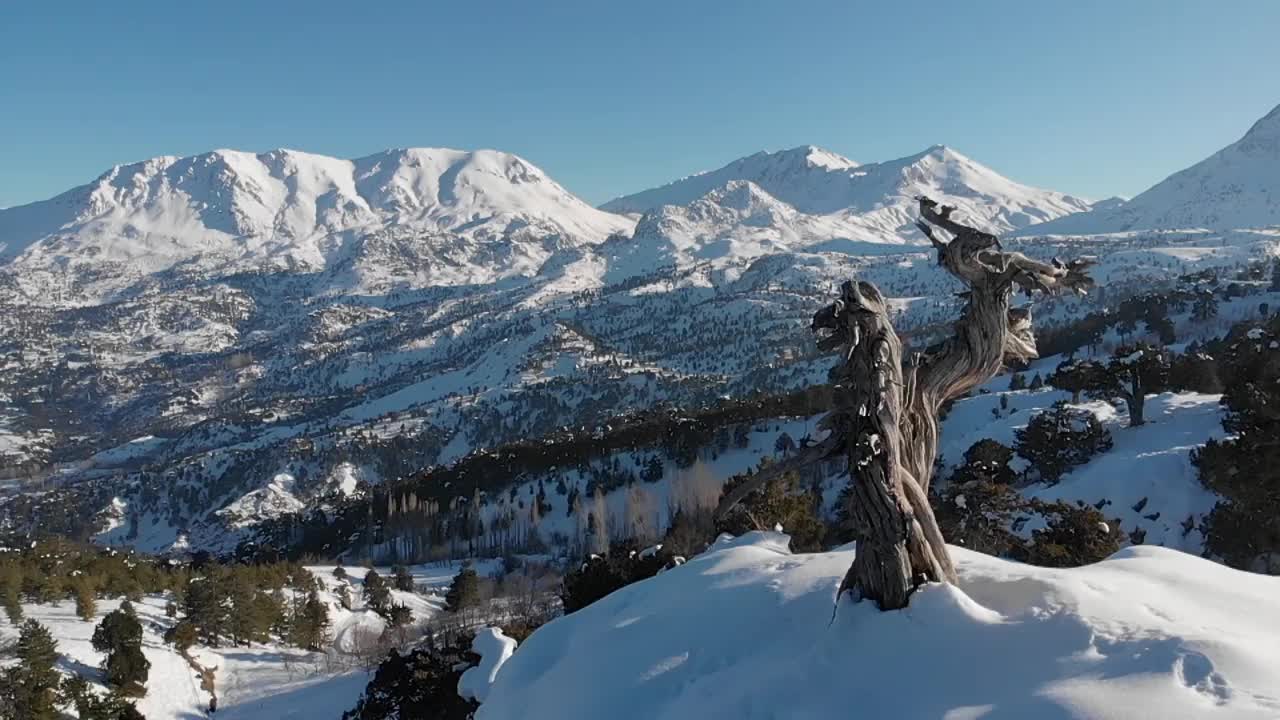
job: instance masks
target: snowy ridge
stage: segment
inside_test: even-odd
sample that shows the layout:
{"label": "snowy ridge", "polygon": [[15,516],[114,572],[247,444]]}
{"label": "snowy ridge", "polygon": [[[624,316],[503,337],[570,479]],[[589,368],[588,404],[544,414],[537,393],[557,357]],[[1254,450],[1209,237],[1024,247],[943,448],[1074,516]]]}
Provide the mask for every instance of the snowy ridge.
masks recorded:
{"label": "snowy ridge", "polygon": [[1101,234],[1148,230],[1203,229],[1222,231],[1280,225],[1280,190],[1276,182],[1280,165],[1280,105],[1254,124],[1242,138],[1202,161],[1174,174],[1127,202],[1106,204],[1089,212],[1067,216],[1038,227],[1022,230],[1020,234]]}
{"label": "snowy ridge", "polygon": [[[481,720],[608,717],[653,720],[732,717],[830,718],[847,716],[853,707],[868,717],[939,718],[1275,718],[1280,712],[1274,669],[1280,664],[1280,623],[1274,610],[1280,579],[1239,572],[1170,549],[1132,547],[1099,564],[1070,570],[1037,568],[953,548],[960,586],[930,585],[915,594],[907,610],[882,614],[870,603],[841,602],[833,622],[834,594],[855,553],[849,547],[826,553],[791,555],[785,534],[754,533],[721,543],[682,566],[623,589],[582,610],[538,629],[503,667],[477,717]],[[920,679],[908,689],[904,678]]]}
{"label": "snowy ridge", "polygon": [[858,252],[860,243],[919,244],[926,242],[914,228],[917,195],[925,194],[957,206],[965,219],[998,234],[1087,209],[1087,202],[1070,196],[1020,185],[948,147],[938,145],[914,155],[882,163],[861,165],[814,147],[752,155],[715,170],[606,203],[602,208],[618,212],[642,213],[636,232],[637,244],[668,246],[667,258],[685,253],[705,259],[727,255],[752,257],[782,250],[801,250]]}
{"label": "snowy ridge", "polygon": [[[535,245],[547,240],[548,247],[529,247],[534,268],[556,248],[603,241],[609,234],[630,229],[631,221],[591,208],[522,158],[490,149],[471,152],[439,148],[390,150],[351,161],[285,149],[256,154],[225,149],[189,157],[161,157],[113,168],[93,182],[46,201],[0,211],[0,255],[26,271],[55,271],[68,264],[84,264],[86,273],[124,264],[133,277],[182,265],[187,269],[239,269],[266,266],[287,269],[321,269],[345,258],[354,239],[385,229],[422,235],[446,234],[476,246],[472,254],[493,243]],[[500,277],[512,268],[498,267],[471,281]]]}

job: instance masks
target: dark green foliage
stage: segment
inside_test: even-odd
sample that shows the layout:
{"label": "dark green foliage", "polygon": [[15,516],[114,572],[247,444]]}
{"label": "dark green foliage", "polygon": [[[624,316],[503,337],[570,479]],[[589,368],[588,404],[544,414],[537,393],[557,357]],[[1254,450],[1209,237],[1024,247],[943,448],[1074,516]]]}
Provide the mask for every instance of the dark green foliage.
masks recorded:
{"label": "dark green foliage", "polygon": [[141,650],[142,628],[136,616],[122,608],[107,614],[95,630],[91,640],[95,650],[106,654],[103,665],[108,683],[125,695],[139,696],[145,694],[145,685],[149,672],[150,664]]}
{"label": "dark green foliage", "polygon": [[343,720],[470,720],[479,704],[461,698],[458,693],[458,682],[464,669],[476,664],[480,658],[468,650],[468,642],[460,641],[440,648],[433,642],[404,655],[395,650],[381,663],[355,707],[343,714]]}
{"label": "dark green foliage", "polygon": [[92,621],[96,612],[96,589],[88,578],[80,575],[72,584],[72,590],[75,601],[77,615],[86,622]]}
{"label": "dark green foliage", "polygon": [[446,609],[451,612],[457,612],[478,606],[480,602],[480,584],[478,575],[475,570],[468,565],[463,567],[453,579],[445,595]]}
{"label": "dark green foliage", "polygon": [[1049,408],[1033,416],[1027,426],[1015,432],[1017,453],[1031,463],[1030,476],[1054,484],[1068,471],[1087,462],[1095,456],[1112,448],[1110,433],[1091,412],[1059,402]]}
{"label": "dark green foliage", "polygon": [[173,645],[180,653],[184,652],[192,646],[198,641],[198,631],[195,625],[189,620],[181,620],[168,629],[164,635],[164,640]]}
{"label": "dark green foliage", "polygon": [[48,630],[34,620],[28,620],[22,625],[16,650],[19,664],[0,670],[0,717],[27,720],[54,720],[57,716],[56,704],[58,700],[59,675],[55,667],[57,656],[56,644]]}
{"label": "dark green foliage", "polygon": [[561,596],[565,614],[579,610],[629,584],[654,576],[667,565],[669,556],[661,552],[643,557],[633,541],[614,544],[604,556],[592,555],[577,568],[564,577]]}
{"label": "dark green foliage", "polygon": [[1022,373],[1014,372],[1011,377],[1009,387],[1009,391],[1017,391],[1027,389],[1027,382],[1025,377]]}
{"label": "dark green foliage", "polygon": [[1014,456],[1013,450],[996,441],[985,439],[976,443],[965,452],[963,465],[958,466],[935,504],[939,525],[947,541],[983,553],[999,556],[1011,556],[1021,547],[1021,541],[1011,530],[1026,513],[1026,501],[1012,486],[1018,477],[1009,464]]}
{"label": "dark green foliage", "polygon": [[298,647],[314,651],[322,650],[327,641],[330,622],[327,608],[313,588],[308,594],[305,601],[299,607],[294,616],[292,624],[292,640]]}
{"label": "dark green foliage", "polygon": [[1203,485],[1223,497],[1206,521],[1206,551],[1235,567],[1280,574],[1280,401],[1280,352],[1272,345],[1280,340],[1280,318],[1272,318],[1262,327],[1236,326],[1220,352],[1224,389],[1221,401],[1226,409],[1223,426],[1232,439],[1212,441],[1192,455]]}
{"label": "dark green foliage", "polygon": [[1204,322],[1210,320],[1218,315],[1218,301],[1215,295],[1211,291],[1205,290],[1197,295],[1193,304],[1191,316],[1195,321]]}
{"label": "dark green foliage", "polygon": [[363,598],[366,605],[379,614],[385,614],[391,603],[391,592],[385,580],[376,570],[371,568],[367,571],[363,583]]}
{"label": "dark green foliage", "polygon": [[407,567],[400,565],[395,565],[392,569],[392,583],[395,589],[404,592],[414,592],[414,580]]}
{"label": "dark green foliage", "polygon": [[[798,474],[788,473],[747,496],[730,511],[717,521],[715,528],[716,534],[726,532],[736,536],[759,530],[773,530],[779,525],[791,537],[790,546],[793,552],[811,552],[821,549],[827,529],[819,515],[820,499],[812,490],[801,487]],[[729,492],[749,476],[734,476],[724,484],[724,492]]]}
{"label": "dark green foliage", "polygon": [[73,707],[81,720],[144,720],[134,705],[115,693],[100,695],[91,691],[88,683],[84,678],[77,675],[68,677],[63,680],[60,690],[60,700],[63,705]]}
{"label": "dark green foliage", "polygon": [[411,610],[406,606],[402,604],[393,604],[388,613],[388,622],[394,628],[399,628],[409,624],[413,621],[413,616]]}
{"label": "dark green foliage", "polygon": [[1059,364],[1052,375],[1048,379],[1048,383],[1054,387],[1072,394],[1072,403],[1080,403],[1082,393],[1100,384],[1100,378],[1105,372],[1101,364],[1095,361],[1079,359],[1068,359]]}
{"label": "dark green foliage", "polygon": [[1118,347],[1111,359],[1090,377],[1090,386],[1086,388],[1091,395],[1109,400],[1119,398],[1125,402],[1128,410],[1130,427],[1140,426],[1145,423],[1145,399],[1147,395],[1166,390],[1169,382],[1170,362],[1169,354],[1161,348],[1145,343]]}
{"label": "dark green foliage", "polygon": [[1061,502],[1047,503],[1033,499],[1029,504],[1032,511],[1045,516],[1047,523],[1045,528],[1033,531],[1031,544],[1027,545],[1025,554],[1018,558],[1031,564],[1050,567],[1076,567],[1101,561],[1118,551],[1125,540],[1125,535],[1115,523],[1107,523],[1103,515],[1091,506]]}

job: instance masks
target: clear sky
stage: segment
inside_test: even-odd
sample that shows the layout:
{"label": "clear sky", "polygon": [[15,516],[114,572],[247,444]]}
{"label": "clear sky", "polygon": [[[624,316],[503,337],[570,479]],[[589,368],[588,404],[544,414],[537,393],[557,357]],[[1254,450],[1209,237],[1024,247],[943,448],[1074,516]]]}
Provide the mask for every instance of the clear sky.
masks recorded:
{"label": "clear sky", "polygon": [[490,147],[521,154],[593,204],[715,166],[756,151],[814,143],[863,162],[901,157],[942,142],[1022,182],[1096,198],[1131,195],[1234,140],[1280,100],[1280,1],[1138,1],[814,2],[467,0],[448,2],[207,1],[185,2],[16,0],[0,5],[0,208],[42,199],[92,179],[112,165],[164,154],[185,155],[223,147],[257,151],[285,147],[347,157],[404,146]]}

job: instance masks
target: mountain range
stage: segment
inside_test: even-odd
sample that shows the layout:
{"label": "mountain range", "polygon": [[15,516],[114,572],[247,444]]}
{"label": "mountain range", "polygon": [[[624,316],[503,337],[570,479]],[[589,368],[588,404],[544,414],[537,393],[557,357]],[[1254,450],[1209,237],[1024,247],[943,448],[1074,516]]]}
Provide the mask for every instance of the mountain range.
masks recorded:
{"label": "mountain range", "polygon": [[1142,234],[1141,229],[1261,227],[1275,223],[1277,108],[1233,145],[1131,200],[1088,201],[1019,184],[944,145],[893,161],[861,164],[813,146],[747,156],[723,167],[591,207],[523,158],[493,150],[401,149],[349,161],[283,149],[259,154],[222,150],[186,158],[164,157],[114,168],[92,182],[48,200],[0,211],[0,492],[0,523],[25,518],[154,550],[196,546],[227,550],[258,522],[280,512],[329,506],[333,498],[502,445],[577,429],[603,432],[618,415],[660,407],[706,408],[724,399],[793,393],[823,381],[829,360],[817,353],[805,324],[836,284],[854,275],[877,283],[890,299],[903,333],[935,333],[955,316],[955,284],[940,270],[913,222],[919,193],[953,205],[964,221],[1010,236],[1028,254],[1049,257],[1099,256],[1095,276],[1107,292],[1077,300],[1034,300],[1040,322],[1064,323],[1195,269],[1244,267],[1276,252],[1274,232],[1206,236],[1195,249]]}

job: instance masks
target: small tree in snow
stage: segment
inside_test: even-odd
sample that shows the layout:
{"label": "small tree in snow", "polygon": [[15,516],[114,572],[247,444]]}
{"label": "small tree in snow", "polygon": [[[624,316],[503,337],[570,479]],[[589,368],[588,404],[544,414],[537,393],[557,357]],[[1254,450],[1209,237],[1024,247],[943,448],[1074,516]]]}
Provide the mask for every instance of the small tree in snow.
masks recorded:
{"label": "small tree in snow", "polygon": [[1095,456],[1112,448],[1111,435],[1092,412],[1060,402],[1033,416],[1027,427],[1017,430],[1015,448],[1018,454],[1030,461],[1032,477],[1055,484],[1068,471],[1087,462]]}

